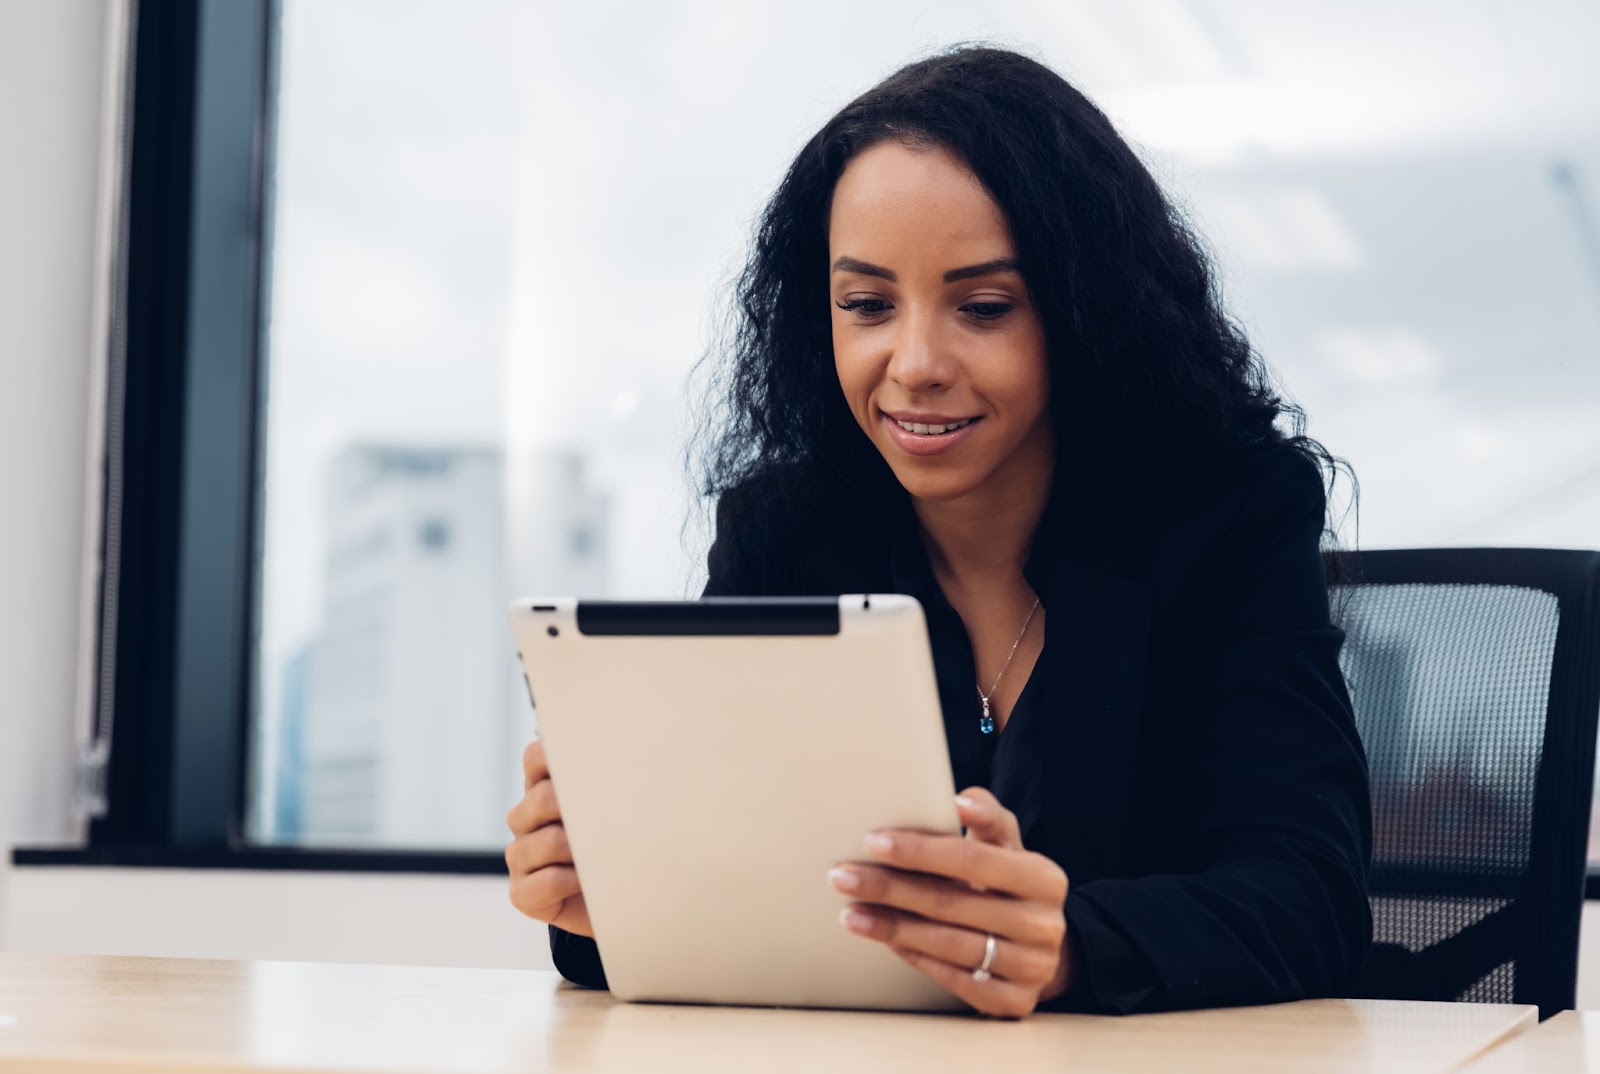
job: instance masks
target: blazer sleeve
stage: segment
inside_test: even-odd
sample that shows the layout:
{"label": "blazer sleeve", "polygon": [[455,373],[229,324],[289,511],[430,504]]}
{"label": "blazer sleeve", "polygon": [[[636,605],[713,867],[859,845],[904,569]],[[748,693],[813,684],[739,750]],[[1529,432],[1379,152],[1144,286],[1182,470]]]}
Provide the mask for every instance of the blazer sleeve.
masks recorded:
{"label": "blazer sleeve", "polygon": [[549,936],[552,959],[556,969],[566,980],[585,987],[603,989],[609,988],[596,942],[592,938],[568,932],[553,925],[548,925]]}
{"label": "blazer sleeve", "polygon": [[1083,976],[1077,987],[1041,1008],[1119,1013],[1274,1002],[1341,994],[1350,988],[1370,945],[1372,921],[1366,890],[1372,841],[1367,762],[1337,657],[1345,633],[1331,622],[1320,546],[1325,504],[1319,472],[1297,457],[1281,469],[1282,479],[1258,481],[1255,494],[1240,512],[1209,593],[1217,643],[1203,655],[1194,704],[1193,802],[1185,803],[1200,867],[1191,873],[1098,879],[1070,889],[1064,910]]}
{"label": "blazer sleeve", "polygon": [[[716,514],[716,530],[712,546],[708,554],[708,580],[701,596],[761,595],[763,582],[759,567],[760,560],[744,535],[749,516],[740,509],[737,489],[719,498]],[[596,940],[548,925],[552,962],[564,978],[576,984],[593,988],[609,988]]]}

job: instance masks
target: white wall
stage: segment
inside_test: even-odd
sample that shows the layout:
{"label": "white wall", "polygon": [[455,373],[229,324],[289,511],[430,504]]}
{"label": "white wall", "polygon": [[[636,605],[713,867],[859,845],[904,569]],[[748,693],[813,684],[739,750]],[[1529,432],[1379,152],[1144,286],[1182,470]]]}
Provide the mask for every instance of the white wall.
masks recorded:
{"label": "white wall", "polygon": [[1579,977],[1577,987],[1577,1008],[1587,1010],[1600,1009],[1600,901],[1585,902],[1580,937]]}
{"label": "white wall", "polygon": [[72,731],[85,482],[85,464],[105,19],[105,0],[0,0],[0,248],[0,691],[0,846],[74,842],[77,833],[68,813],[74,748]]}
{"label": "white wall", "polygon": [[511,904],[504,876],[323,873],[257,870],[171,870],[96,867],[76,868],[32,866],[12,870],[0,925],[0,950],[512,968],[551,969],[546,926],[519,913]]}

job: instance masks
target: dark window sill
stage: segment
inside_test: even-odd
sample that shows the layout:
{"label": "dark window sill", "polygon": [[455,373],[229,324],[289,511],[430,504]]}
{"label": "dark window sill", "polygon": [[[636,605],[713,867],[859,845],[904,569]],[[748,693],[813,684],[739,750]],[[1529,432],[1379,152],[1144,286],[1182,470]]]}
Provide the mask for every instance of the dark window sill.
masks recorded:
{"label": "dark window sill", "polygon": [[[13,848],[11,861],[14,866],[74,867],[87,866],[194,869],[243,869],[293,871],[505,875],[507,869],[503,856],[488,852],[296,848],[292,847],[182,848],[154,846],[113,848]],[[1600,899],[1600,870],[1592,870],[1585,880],[1585,898],[1591,900]]]}
{"label": "dark window sill", "polygon": [[240,869],[286,871],[506,875],[507,867],[502,855],[489,852],[334,849],[257,846],[233,848],[183,848],[150,846],[105,848],[13,848],[13,866],[73,867],[90,866],[190,869]]}

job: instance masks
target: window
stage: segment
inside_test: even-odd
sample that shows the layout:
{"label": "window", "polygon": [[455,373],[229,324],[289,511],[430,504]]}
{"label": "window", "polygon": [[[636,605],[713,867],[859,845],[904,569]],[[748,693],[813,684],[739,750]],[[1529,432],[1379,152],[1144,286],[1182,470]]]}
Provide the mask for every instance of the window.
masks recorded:
{"label": "window", "polygon": [[1353,463],[1361,482],[1360,545],[1600,545],[1600,91],[1586,47],[1600,32],[1600,14],[1558,5],[1406,6],[1179,0],[972,5],[733,5],[535,6],[505,0],[282,2],[278,54],[261,426],[259,624],[249,693],[247,838],[263,844],[499,849],[531,721],[501,610],[513,594],[680,596],[696,592],[705,535],[679,531],[692,498],[680,472],[687,370],[705,348],[762,203],[803,141],[840,105],[903,62],[939,44],[982,37],[1038,55],[1089,93],[1136,146],[1215,250],[1229,303],[1323,442]]}

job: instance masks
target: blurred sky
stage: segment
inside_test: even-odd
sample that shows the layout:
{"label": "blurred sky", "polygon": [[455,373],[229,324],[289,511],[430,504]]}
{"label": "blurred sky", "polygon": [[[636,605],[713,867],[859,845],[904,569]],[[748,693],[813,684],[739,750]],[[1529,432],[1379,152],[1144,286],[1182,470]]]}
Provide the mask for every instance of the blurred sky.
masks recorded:
{"label": "blurred sky", "polygon": [[509,0],[284,0],[271,309],[262,671],[270,700],[281,659],[318,626],[325,468],[334,451],[352,439],[502,444],[511,452],[578,449],[613,500],[611,583],[616,595],[684,595],[699,564],[680,544],[685,372],[705,346],[757,212],[800,145],[841,105],[905,62],[954,40],[979,38],[1024,51],[1056,68],[1098,102],[1195,221],[1217,255],[1231,306],[1329,448],[1352,462],[1362,483],[1361,546],[1478,544],[1600,546],[1600,65],[1600,5],[1572,2],[1273,2],[1269,0],[1120,0],[983,3],[514,3]]}

